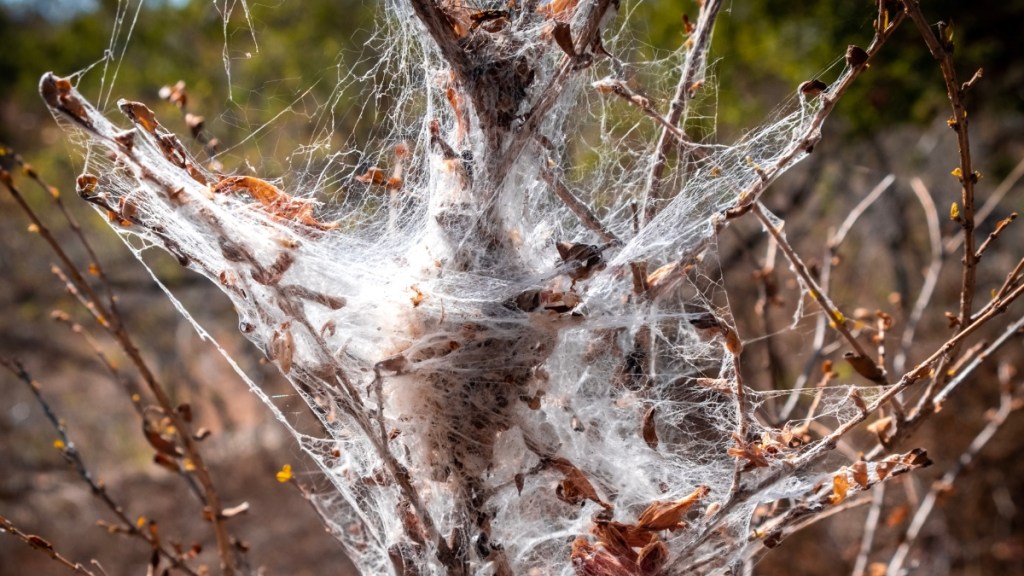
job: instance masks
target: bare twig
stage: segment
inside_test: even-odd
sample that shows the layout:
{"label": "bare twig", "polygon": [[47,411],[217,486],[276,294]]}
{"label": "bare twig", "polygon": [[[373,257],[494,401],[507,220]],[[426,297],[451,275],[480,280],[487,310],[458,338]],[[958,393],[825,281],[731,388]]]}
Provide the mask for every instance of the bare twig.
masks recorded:
{"label": "bare twig", "polygon": [[556,196],[580,219],[581,223],[605,241],[617,244],[621,243],[618,237],[606,227],[587,205],[580,200],[550,168],[544,166],[541,171],[541,176],[548,184]]}
{"label": "bare twig", "polygon": [[95,573],[89,570],[79,563],[70,561],[58,552],[51,543],[38,535],[28,534],[17,528],[10,520],[3,516],[0,516],[0,532],[6,532],[17,538],[29,546],[48,555],[54,560],[72,572],[78,574],[83,574],[89,576],[96,576]]}
{"label": "bare twig", "polygon": [[[50,314],[52,319],[65,325],[76,335],[82,337],[93,351],[97,358],[113,379],[122,385],[131,402],[133,409],[141,416],[143,412],[141,389],[136,381],[122,372],[106,353],[95,338],[80,324],[73,321],[69,315],[63,312],[54,311]],[[66,278],[62,277],[69,290],[74,288],[66,280]]]}
{"label": "bare twig", "polygon": [[[978,434],[959,458],[956,465],[945,473],[942,478],[934,483],[915,513],[898,548],[891,559],[886,572],[888,576],[898,576],[924,525],[941,495],[951,490],[958,476],[967,469],[984,447],[1006,422],[1011,413],[1024,406],[1008,387],[1004,384],[1001,396],[999,409],[990,415],[988,423]],[[1024,318],[1016,323],[1018,330],[1024,323]]]}
{"label": "bare twig", "polygon": [[929,266],[925,275],[925,279],[902,333],[899,350],[895,356],[893,365],[896,373],[902,373],[904,369],[911,344],[913,343],[917,326],[934,293],[944,261],[944,256],[938,214],[937,210],[929,192],[921,179],[915,177],[909,183],[924,211],[930,241],[931,255]]}
{"label": "bare twig", "polygon": [[99,323],[109,323],[113,320],[102,305],[102,300],[61,245],[46,225],[28,203],[20,189],[16,186],[10,173],[0,166],[0,179],[23,212],[27,215],[32,225],[32,230],[38,233],[50,247],[80,291],[87,296],[88,300],[94,303],[89,311],[96,316]]}
{"label": "bare twig", "polygon": [[992,243],[996,241],[1006,227],[1016,219],[1018,215],[1016,212],[1012,212],[1009,216],[1000,221],[982,244],[978,248],[975,254],[975,261],[980,260],[982,256]]}
{"label": "bare twig", "polygon": [[84,249],[90,260],[89,272],[96,276],[107,298],[107,305],[112,308],[116,308],[116,300],[108,277],[94,249],[84,233],[80,225],[68,209],[63,200],[61,192],[57,187],[49,185],[32,165],[26,162],[21,155],[14,152],[8,147],[0,145],[0,158],[6,154],[12,157],[15,162],[26,176],[32,180],[51,198],[72,231],[78,241]]}
{"label": "bare twig", "polygon": [[835,254],[847,235],[859,218],[863,215],[865,211],[879,199],[883,193],[889,189],[895,180],[894,174],[889,174],[878,183],[848,214],[846,218],[829,241],[829,248]]}
{"label": "bare twig", "polygon": [[[987,198],[983,205],[977,211],[975,215],[975,226],[979,225],[994,211],[996,206],[1002,201],[1006,194],[1010,192],[1024,175],[1024,158],[1022,158],[1014,168],[992,192]],[[955,252],[960,246],[964,239],[963,231],[961,230],[946,242],[945,249],[947,253]]]}
{"label": "bare twig", "polygon": [[[534,137],[547,115],[564,91],[569,79],[576,70],[574,59],[566,55],[547,86],[543,90],[530,111],[526,120],[518,130],[512,134],[507,147],[502,155],[500,155],[492,176],[495,188],[500,186],[526,146]],[[587,4],[585,23],[575,43],[577,53],[582,53],[587,46],[591,46],[600,33],[600,23],[612,5],[611,0],[593,0]],[[413,0],[414,8],[426,0]]]}
{"label": "bare twig", "polygon": [[[742,369],[740,358],[739,338],[733,327],[724,327],[726,336],[727,348],[732,357],[735,380],[735,395],[737,426],[736,441],[746,445],[749,428],[745,387],[742,376]],[[744,462],[740,458],[735,463],[733,481],[730,490],[730,497],[740,490]],[[735,346],[729,345],[730,340]]]}
{"label": "bare twig", "polygon": [[168,549],[148,532],[141,530],[125,511],[123,507],[115,501],[103,483],[96,481],[92,474],[86,466],[76,445],[70,438],[62,421],[42,395],[40,386],[29,374],[20,362],[0,357],[0,364],[14,375],[28,387],[41,407],[47,419],[55,429],[59,437],[59,450],[66,461],[73,466],[78,474],[90,488],[92,492],[120,521],[117,531],[139,538],[145,542],[162,556],[169,560],[174,567],[193,576],[198,575],[183,560],[180,556]]}
{"label": "bare twig", "polygon": [[654,109],[649,99],[633,91],[624,81],[614,78],[606,78],[593,83],[594,88],[601,94],[614,94],[633,106],[641,110],[644,114],[652,119],[675,138],[677,144],[694,153],[697,158],[702,159],[706,158],[707,154],[703,147],[690,139],[683,130],[672,124]]}
{"label": "bare twig", "polygon": [[914,22],[933,57],[939,62],[953,114],[948,124],[956,131],[960,158],[959,173],[958,177],[962,185],[960,220],[964,241],[963,272],[961,286],[959,320],[963,329],[969,322],[971,317],[976,280],[974,187],[979,177],[973,170],[970,148],[967,111],[963,101],[964,88],[958,83],[952,56],[953,51],[951,42],[946,39],[941,40],[936,37],[920,8],[919,3],[915,0],[903,0],[906,12]]}
{"label": "bare twig", "polygon": [[1020,332],[1024,327],[1024,315],[1021,318],[1007,327],[1000,336],[976,355],[974,359],[957,373],[935,397],[932,403],[936,410],[940,410],[947,398],[983,363],[1015,336],[1020,336]]}
{"label": "bare twig", "polygon": [[695,29],[692,35],[687,56],[683,64],[673,99],[667,116],[662,124],[663,128],[647,180],[643,199],[642,224],[651,220],[657,209],[656,203],[662,196],[664,171],[668,161],[668,155],[677,136],[672,128],[676,128],[685,116],[692,98],[696,91],[694,86],[698,76],[703,73],[715,23],[722,4],[721,0],[709,0],[701,5]]}
{"label": "bare twig", "polygon": [[[807,446],[802,453],[787,466],[777,468],[752,485],[743,487],[720,507],[712,520],[702,527],[702,531],[681,553],[688,554],[704,543],[732,510],[782,479],[818,461],[830,452],[843,437],[903,391],[927,376],[935,363],[941,360],[952,348],[956,347],[996,315],[996,308],[991,308],[969,326],[956,334],[912,370],[908,372],[848,420],[816,442]],[[1015,300],[1024,292],[1024,288],[1019,288],[1006,296],[999,309]],[[1022,326],[1012,325],[1003,333],[1007,338],[1018,331]],[[883,449],[880,445],[865,457],[869,460],[877,456]],[[977,366],[972,364],[960,373],[965,379]],[[914,427],[909,425],[900,428],[904,434]],[[908,417],[908,424],[913,424],[913,417]],[[1018,322],[1024,325],[1024,317]]]}
{"label": "bare twig", "polygon": [[872,489],[871,500],[871,506],[865,520],[862,535],[861,543],[852,573],[853,576],[864,576],[868,563],[873,544],[875,534],[879,522],[884,501],[885,487],[885,483],[879,483]]}
{"label": "bare twig", "polygon": [[[823,99],[820,107],[801,134],[795,135],[790,146],[772,166],[761,168],[760,178],[754,181],[747,189],[740,191],[736,204],[725,212],[726,219],[736,218],[748,212],[759,199],[768,186],[778,178],[800,154],[809,152],[820,138],[820,130],[825,120],[831,113],[838,102],[867,66],[863,65],[848,67],[836,82],[824,93],[819,96]],[[884,31],[877,33],[865,51],[869,59],[874,57],[902,22],[904,17],[902,12],[897,14]]]}
{"label": "bare twig", "polygon": [[[152,394],[175,430],[186,458],[191,462],[194,476],[202,487],[204,500],[212,512],[210,516],[220,555],[222,568],[225,576],[231,576],[236,572],[233,547],[220,513],[223,508],[208,469],[195,441],[191,436],[190,427],[181,417],[170,397],[142,357],[116,308],[106,306],[78,268],[36,213],[25,200],[23,195],[14,183],[9,172],[0,167],[0,179],[64,266],[70,282],[79,291],[80,300],[101,326],[113,336],[136,368]],[[71,116],[81,123],[80,118]]]}
{"label": "bare twig", "polygon": [[860,343],[853,335],[848,328],[846,318],[838,309],[824,292],[820,285],[814,280],[806,266],[790,245],[781,231],[777,229],[765,213],[761,203],[757,202],[754,206],[753,211],[764,227],[779,245],[801,280],[808,289],[812,298],[819,304],[831,322],[831,326],[843,336],[858,355],[868,361],[869,355]]}

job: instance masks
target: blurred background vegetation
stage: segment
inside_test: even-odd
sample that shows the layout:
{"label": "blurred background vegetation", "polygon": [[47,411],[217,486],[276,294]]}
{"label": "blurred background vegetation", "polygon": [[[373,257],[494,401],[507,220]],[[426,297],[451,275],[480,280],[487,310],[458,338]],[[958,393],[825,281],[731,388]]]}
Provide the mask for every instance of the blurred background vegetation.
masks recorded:
{"label": "blurred background vegetation", "polygon": [[[80,162],[36,94],[38,79],[48,69],[62,76],[85,70],[79,89],[91,98],[108,94],[107,109],[120,97],[147,102],[171,131],[189,133],[180,112],[157,96],[161,86],[186,81],[190,111],[206,117],[206,130],[230,150],[220,158],[228,171],[249,166],[270,177],[289,171],[290,154],[318,135],[317,110],[332,97],[339,78],[372,62],[377,4],[352,0],[249,3],[251,28],[239,3],[173,0],[145,2],[136,20],[136,5],[110,0],[0,0],[0,142],[13,148],[65,193],[91,239],[98,245],[136,333],[178,399],[190,400],[218,436],[209,445],[229,505],[248,499],[254,510],[234,527],[253,547],[253,562],[285,574],[336,574],[344,556],[300,496],[273,480],[283,461],[311,471],[296,447],[215,352],[198,340],[103,222],[71,197]],[[189,517],[175,519],[176,506],[189,495],[152,464],[128,405],[80,339],[47,320],[53,308],[79,313],[49,269],[53,258],[6,194],[0,196],[0,311],[0,354],[22,358],[79,439],[85,458],[137,513],[159,518],[183,539],[210,539]],[[912,26],[905,25],[839,105],[813,158],[769,193],[769,204],[818,250],[827,230],[885,174],[923,175],[932,185],[940,211],[960,194],[948,172],[956,162],[943,83],[938,69]],[[873,1],[730,2],[716,29],[714,44],[718,130],[727,139],[760,122],[800,84],[840,61],[847,44],[865,44],[871,37]],[[104,516],[52,447],[53,436],[28,392],[5,373],[0,379],[0,512],[48,538],[75,559],[99,558],[111,574],[139,572],[148,551],[113,552],[119,542],[91,524]],[[969,97],[975,158],[983,174],[982,199],[1024,155],[1024,60],[1020,53],[1024,0],[965,3],[945,0],[923,2],[926,15],[953,21],[961,81],[984,66],[985,76]],[[950,572],[962,574],[1024,573],[1024,530],[1016,507],[1024,504],[1024,469],[1013,456],[1021,443],[1007,438],[996,448],[995,460],[954,495],[964,507],[928,545],[960,544],[960,550],[950,555]],[[928,249],[904,185],[880,202],[851,261],[871,271],[860,283],[837,287],[838,299],[867,298],[905,308],[919,284]],[[155,255],[152,266],[204,322],[266,389],[287,393],[287,386],[236,333],[231,306],[206,282]],[[768,556],[762,573],[822,573],[820,561],[853,562],[860,516],[834,522]],[[637,38],[649,43],[637,52],[675,49],[683,40],[681,10],[696,18],[694,3],[624,2]],[[732,286],[748,284],[757,257],[756,230],[739,227],[722,239],[722,262]],[[936,454],[952,458],[973,433],[986,404],[978,400],[934,427]],[[49,561],[11,539],[0,539],[0,574],[51,573]],[[361,143],[371,128],[345,112],[365,103],[342,99],[334,109],[337,134]],[[996,217],[1022,208],[1020,194],[1012,194]],[[101,70],[106,49],[116,55],[117,69]],[[32,203],[49,214],[47,198],[35,193]],[[991,276],[1000,277],[1002,260],[993,258]],[[779,309],[780,327],[792,309]],[[795,554],[810,562],[792,564]],[[229,18],[217,10],[234,7]]]}

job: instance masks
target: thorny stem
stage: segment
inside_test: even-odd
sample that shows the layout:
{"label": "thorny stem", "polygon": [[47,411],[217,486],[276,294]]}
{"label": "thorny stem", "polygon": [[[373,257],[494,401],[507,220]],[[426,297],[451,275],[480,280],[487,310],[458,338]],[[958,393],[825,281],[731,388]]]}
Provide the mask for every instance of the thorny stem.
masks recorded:
{"label": "thorny stem", "polygon": [[79,475],[89,486],[93,494],[120,520],[121,524],[118,528],[131,536],[140,538],[172,563],[174,567],[190,575],[197,576],[196,572],[183,562],[179,556],[173,553],[146,532],[140,529],[128,516],[123,507],[113,500],[103,483],[97,482],[86,466],[75,444],[71,440],[63,423],[43,396],[39,385],[28,373],[20,362],[0,357],[0,364],[14,375],[28,387],[41,407],[47,419],[57,432],[63,445],[60,449],[62,455],[75,469]]}
{"label": "thorny stem", "polygon": [[697,76],[703,72],[714,26],[722,4],[721,0],[708,0],[701,7],[690,47],[685,60],[668,114],[663,123],[663,128],[657,147],[657,151],[647,181],[644,199],[645,209],[641,212],[642,224],[651,220],[657,211],[656,202],[662,198],[663,175],[668,161],[668,154],[672,147],[675,139],[679,138],[675,133],[681,120],[688,109],[690,102],[698,87],[694,86]]}
{"label": "thorny stem", "polygon": [[942,42],[936,37],[924,16],[916,0],[902,0],[906,11],[915,24],[932,55],[939,62],[953,114],[950,125],[956,131],[960,158],[960,181],[962,185],[962,205],[960,209],[960,215],[964,241],[963,271],[961,287],[959,320],[962,330],[970,322],[976,279],[974,187],[978,176],[973,172],[970,150],[967,111],[963,101],[964,88],[958,84],[952,57],[953,47],[951,43]]}
{"label": "thorny stem", "polygon": [[27,534],[16,527],[10,520],[3,516],[0,516],[0,532],[6,532],[19,539],[32,548],[39,550],[48,555],[54,560],[73,572],[77,574],[83,574],[89,576],[96,576],[95,573],[87,569],[79,563],[70,561],[59,553],[55,549],[50,542],[36,535]]}
{"label": "thorny stem", "polygon": [[844,315],[838,310],[811,275],[806,265],[790,245],[784,236],[767,217],[760,202],[756,202],[752,211],[782,250],[800,278],[809,289],[812,297],[821,307],[829,318],[833,327],[847,340],[858,356],[869,360],[869,355],[849,329]]}
{"label": "thorny stem", "polygon": [[974,459],[1006,422],[1011,413],[1024,406],[1004,382],[999,409],[989,417],[989,422],[978,434],[959,458],[956,465],[944,474],[941,479],[933,483],[928,493],[917,509],[896,552],[891,559],[886,572],[887,576],[896,576],[901,574],[902,567],[939,498],[952,487],[958,476],[968,468]]}
{"label": "thorny stem", "polygon": [[135,366],[143,380],[176,431],[186,457],[193,463],[195,476],[203,489],[205,500],[208,507],[221,561],[222,570],[225,576],[231,576],[236,573],[231,541],[221,516],[222,506],[211,477],[194,439],[189,432],[189,426],[184,422],[170,398],[139,352],[116,309],[104,307],[99,297],[70,258],[35,212],[27,203],[7,171],[0,167],[0,179],[64,265],[68,274],[83,295],[83,302],[100,324],[112,335]]}

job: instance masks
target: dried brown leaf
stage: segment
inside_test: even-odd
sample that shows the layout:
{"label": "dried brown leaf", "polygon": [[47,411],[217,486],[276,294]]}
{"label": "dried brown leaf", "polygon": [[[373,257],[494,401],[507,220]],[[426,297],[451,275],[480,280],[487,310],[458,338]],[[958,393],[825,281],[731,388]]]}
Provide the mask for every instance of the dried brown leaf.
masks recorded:
{"label": "dried brown leaf", "polygon": [[909,507],[904,504],[898,506],[891,510],[889,514],[886,516],[885,523],[886,527],[893,528],[902,524],[906,519],[909,513]]}
{"label": "dried brown leaf", "polygon": [[849,45],[847,49],[845,57],[847,62],[852,68],[856,68],[866,63],[869,57],[868,53],[863,49],[855,45]]}
{"label": "dried brown leaf", "polygon": [[564,478],[556,489],[556,496],[564,501],[574,505],[579,504],[585,500],[590,500],[608,509],[613,507],[601,499],[596,490],[583,471],[565,459],[557,457],[551,459],[551,465],[561,472]]}
{"label": "dried brown leaf", "polygon": [[174,442],[164,438],[157,424],[153,422],[148,418],[144,418],[143,422],[144,436],[149,444],[160,453],[176,458],[181,456],[182,452]]}
{"label": "dried brown leaf", "polygon": [[625,566],[608,552],[595,546],[582,537],[577,537],[572,544],[571,557],[571,562],[577,576],[636,576],[635,572],[632,567]]}
{"label": "dried brown leaf", "polygon": [[536,11],[550,19],[555,20],[564,21],[571,17],[576,8],[579,0],[553,0],[538,7]]}
{"label": "dried brown leaf", "polygon": [[881,461],[876,464],[876,475],[879,481],[884,481],[895,466],[894,462],[888,461]]}
{"label": "dried brown leaf", "polygon": [[276,360],[282,373],[286,375],[291,371],[294,351],[294,341],[290,329],[290,322],[285,322],[273,333],[270,344],[269,354],[271,359]]}
{"label": "dried brown leaf", "polygon": [[631,563],[636,562],[638,556],[633,547],[627,540],[622,531],[623,524],[611,522],[596,522],[591,531],[595,536],[600,544],[612,555],[621,560]]}
{"label": "dried brown leaf", "polygon": [[368,167],[365,172],[355,177],[355,180],[362,183],[379,186],[386,184],[387,178],[386,171],[378,167]]}
{"label": "dried brown leaf", "polygon": [[562,22],[555,22],[552,26],[550,34],[558,46],[570,57],[575,58],[576,53],[572,38],[570,27],[568,23]]}
{"label": "dried brown leaf", "polygon": [[144,104],[140,102],[126,101],[121,101],[119,105],[120,110],[134,123],[150,134],[156,135],[156,131],[161,125],[157,120],[153,111]]}
{"label": "dried brown leaf", "polygon": [[819,95],[828,89],[828,85],[817,79],[802,82],[798,89],[800,94],[808,98],[814,97]]}
{"label": "dried brown leaf", "polygon": [[684,498],[674,501],[660,501],[650,504],[640,515],[637,522],[639,528],[650,531],[671,530],[685,527],[682,518],[689,509],[701,499],[711,492],[707,485],[701,485]]}
{"label": "dried brown leaf", "polygon": [[851,465],[850,467],[854,480],[859,486],[861,489],[865,489],[869,487],[869,479],[867,463],[863,461],[858,461]]}
{"label": "dried brown leaf", "polygon": [[27,535],[26,539],[29,545],[37,549],[48,551],[52,551],[53,547],[51,543],[41,537],[37,535]]}
{"label": "dried brown leaf", "polygon": [[845,499],[849,488],[849,481],[845,469],[842,470],[833,477],[833,489],[832,493],[829,497],[829,502],[832,504],[839,504]]}
{"label": "dried brown leaf", "polygon": [[854,369],[859,374],[867,379],[880,384],[885,384],[885,374],[875,362],[869,358],[848,351],[843,357]]}
{"label": "dried brown leaf", "polygon": [[642,424],[642,435],[644,440],[651,449],[657,449],[659,442],[655,420],[656,407],[652,406],[644,413]]}
{"label": "dried brown leaf", "polygon": [[274,216],[286,220],[292,220],[320,230],[332,230],[338,227],[339,223],[324,223],[313,217],[313,201],[302,198],[296,198],[285,193],[270,183],[255,177],[245,176],[229,176],[221,179],[210,188],[214,194],[223,193],[245,193],[257,200],[265,211]]}
{"label": "dried brown leaf", "polygon": [[643,548],[640,552],[636,561],[636,565],[639,571],[642,576],[654,576],[660,573],[667,563],[669,555],[668,547],[661,540],[656,540]]}

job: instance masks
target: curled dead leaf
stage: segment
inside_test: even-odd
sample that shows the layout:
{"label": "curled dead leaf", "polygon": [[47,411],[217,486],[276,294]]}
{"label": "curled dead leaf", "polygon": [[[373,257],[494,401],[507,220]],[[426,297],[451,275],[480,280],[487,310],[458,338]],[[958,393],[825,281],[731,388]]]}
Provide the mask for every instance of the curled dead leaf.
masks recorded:
{"label": "curled dead leaf", "polygon": [[642,435],[644,440],[651,449],[657,449],[659,442],[657,434],[655,419],[656,406],[652,406],[644,413],[642,424]]}
{"label": "curled dead leaf", "polygon": [[832,504],[837,504],[841,502],[845,499],[849,489],[849,481],[845,469],[843,469],[833,477],[833,490],[828,500]]}
{"label": "curled dead leaf", "polygon": [[568,276],[574,281],[587,279],[596,272],[604,269],[605,265],[601,247],[588,244],[564,242],[558,242],[556,247],[562,260],[569,266]]}
{"label": "curled dead leaf", "polygon": [[[636,546],[628,542],[623,532],[626,526],[620,523],[614,522],[595,522],[591,530],[599,542],[607,551],[618,559],[623,560],[627,563],[635,563],[639,555],[632,549]],[[628,528],[636,528],[632,526]]]}
{"label": "curled dead leaf", "polygon": [[632,567],[624,565],[606,550],[596,547],[583,537],[577,537],[572,544],[571,555],[571,562],[576,576],[635,576],[635,572]]}
{"label": "curled dead leaf", "polygon": [[798,89],[799,93],[804,97],[809,98],[817,96],[824,92],[828,89],[828,85],[817,79],[802,82]]}
{"label": "curled dead leaf", "polygon": [[117,105],[123,113],[135,124],[152,135],[156,135],[156,131],[161,125],[157,120],[154,112],[143,103],[124,100],[120,100]]}
{"label": "curled dead leaf", "polygon": [[864,49],[854,45],[849,45],[845,55],[846,61],[852,68],[856,68],[864,64],[868,61],[869,55]]}
{"label": "curled dead leaf", "polygon": [[330,230],[338,228],[338,223],[322,223],[313,216],[313,209],[314,201],[302,198],[296,198],[285,193],[270,183],[255,177],[245,176],[228,176],[221,179],[210,188],[214,194],[239,193],[246,193],[258,201],[263,209],[271,215],[281,219],[296,221],[307,226],[321,230]]}
{"label": "curled dead leaf", "polygon": [[670,530],[680,529],[686,527],[682,520],[686,512],[695,504],[710,493],[710,488],[705,485],[701,485],[688,495],[681,499],[674,501],[660,501],[650,504],[640,515],[637,521],[637,526],[642,529],[651,531]]}
{"label": "curled dead leaf", "polygon": [[563,474],[564,478],[556,488],[556,497],[570,504],[577,505],[586,500],[590,500],[610,510],[612,506],[601,499],[596,490],[583,471],[564,458],[557,457],[550,460],[551,465]]}
{"label": "curled dead leaf", "polygon": [[850,468],[854,480],[862,490],[869,487],[869,480],[867,463],[864,461],[858,461],[851,465]]}
{"label": "curled dead leaf", "polygon": [[851,352],[844,353],[844,358],[854,369],[859,374],[867,379],[883,385],[886,381],[885,375],[881,368],[871,359]]}
{"label": "curled dead leaf", "polygon": [[554,23],[551,28],[550,33],[558,46],[570,57],[575,58],[576,54],[575,48],[573,44],[570,27],[568,23],[558,21]]}
{"label": "curled dead leaf", "polygon": [[653,576],[660,573],[667,563],[669,555],[668,547],[660,540],[655,540],[644,547],[640,552],[636,561],[636,565],[639,572],[642,576]]}
{"label": "curled dead leaf", "polygon": [[290,322],[284,322],[273,334],[271,338],[269,354],[270,358],[277,361],[281,372],[286,375],[291,371],[294,351],[294,341],[290,329]]}

